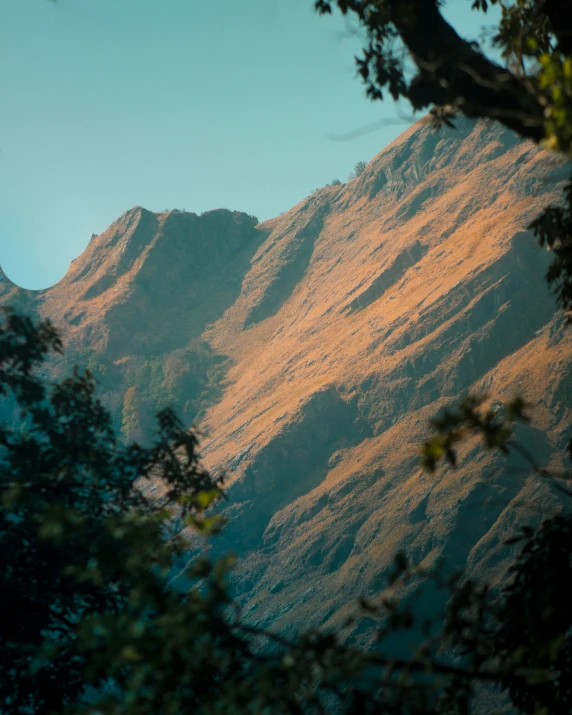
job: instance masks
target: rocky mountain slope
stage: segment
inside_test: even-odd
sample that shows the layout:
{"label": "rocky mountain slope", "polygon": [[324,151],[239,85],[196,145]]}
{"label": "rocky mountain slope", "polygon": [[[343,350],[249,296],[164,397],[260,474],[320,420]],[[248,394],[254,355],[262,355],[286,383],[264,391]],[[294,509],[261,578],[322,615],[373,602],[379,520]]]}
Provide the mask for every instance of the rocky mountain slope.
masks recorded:
{"label": "rocky mountain slope", "polygon": [[239,295],[242,281],[254,253],[268,232],[256,227],[257,218],[238,212],[216,210],[200,215],[176,211],[156,214],[136,206],[98,236],[94,236],[83,254],[73,262],[64,279],[50,289],[33,292],[14,287],[0,270],[0,301],[50,317],[65,335],[66,357],[60,368],[76,363],[88,367],[100,382],[107,403],[127,438],[145,439],[153,431],[155,410],[173,403],[190,424],[217,391],[217,385],[224,372],[225,356],[216,355],[201,336],[206,326],[220,317]]}
{"label": "rocky mountain slope", "polygon": [[253,621],[287,630],[299,624],[337,625],[353,610],[356,597],[377,594],[395,550],[404,549],[425,566],[445,558],[450,565],[499,577],[511,552],[500,542],[515,526],[562,508],[552,486],[528,475],[522,463],[505,461],[468,444],[457,472],[443,469],[430,478],[418,466],[418,450],[430,417],[443,405],[470,391],[486,391],[498,401],[520,394],[534,405],[534,423],[522,435],[541,461],[563,447],[570,434],[572,341],[543,280],[549,257],[536,247],[525,226],[548,203],[556,201],[569,170],[557,160],[495,125],[460,121],[456,129],[437,132],[421,120],[375,157],[360,177],[342,186],[322,188],[278,218],[258,225],[253,217],[220,209],[200,216],[181,212],[158,214],[134,208],[93,241],[57,286],[31,296],[0,280],[0,302],[20,301],[64,328],[71,358],[89,363],[99,377],[107,400],[127,436],[145,436],[151,427],[150,415],[157,406],[173,401],[205,430],[204,461],[229,473],[232,519],[218,546],[238,551],[244,559],[236,575]]}

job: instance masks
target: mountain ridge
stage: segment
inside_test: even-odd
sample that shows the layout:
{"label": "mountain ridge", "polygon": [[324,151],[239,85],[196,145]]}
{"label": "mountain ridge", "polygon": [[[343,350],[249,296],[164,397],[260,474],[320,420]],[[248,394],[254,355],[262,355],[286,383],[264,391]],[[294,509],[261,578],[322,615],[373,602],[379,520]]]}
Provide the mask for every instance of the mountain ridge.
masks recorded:
{"label": "mountain ridge", "polygon": [[[175,212],[154,214],[136,206],[92,242],[59,284],[33,297],[36,311],[61,325],[73,359],[87,361],[97,376],[110,409],[126,437],[149,435],[153,409],[172,401],[207,433],[202,449],[207,467],[227,470],[233,517],[217,547],[238,551],[243,558],[235,577],[252,620],[289,630],[300,624],[338,626],[352,609],[355,597],[378,593],[394,553],[401,548],[427,566],[443,560],[500,578],[509,558],[499,545],[511,528],[529,517],[525,504],[535,501],[539,514],[563,508],[550,485],[503,469],[502,460],[469,444],[462,452],[459,472],[442,469],[431,479],[422,473],[416,456],[430,416],[468,391],[488,392],[498,401],[520,394],[534,405],[534,427],[525,428],[525,438],[547,459],[569,439],[569,359],[572,343],[543,278],[550,257],[536,246],[526,227],[547,203],[557,202],[570,167],[497,125],[460,119],[457,130],[437,132],[423,119],[372,159],[361,176],[346,184],[319,189],[287,212],[262,224],[244,213],[220,210],[200,215]],[[0,301],[7,302],[14,289],[0,283]]]}

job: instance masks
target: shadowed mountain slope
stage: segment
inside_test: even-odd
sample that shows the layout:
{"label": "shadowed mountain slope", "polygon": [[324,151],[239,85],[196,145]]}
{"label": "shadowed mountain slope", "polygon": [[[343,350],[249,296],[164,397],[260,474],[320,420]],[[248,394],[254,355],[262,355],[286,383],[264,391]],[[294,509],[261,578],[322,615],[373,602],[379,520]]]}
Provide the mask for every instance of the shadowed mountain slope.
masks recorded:
{"label": "shadowed mountain slope", "polygon": [[[31,298],[37,310],[63,326],[74,356],[87,356],[96,367],[109,403],[128,436],[147,432],[152,408],[174,401],[209,434],[203,450],[208,467],[228,470],[233,518],[219,544],[244,556],[236,577],[252,619],[264,626],[272,621],[287,631],[299,624],[339,624],[354,607],[352,599],[377,593],[396,549],[404,549],[427,566],[444,557],[452,565],[500,577],[510,552],[499,544],[514,526],[562,508],[550,485],[529,477],[522,464],[508,464],[467,444],[458,471],[442,470],[431,478],[421,473],[416,456],[429,419],[441,406],[471,390],[486,391],[501,401],[520,394],[535,405],[533,426],[523,436],[539,458],[547,458],[569,438],[571,339],[543,280],[549,256],[537,247],[525,227],[547,203],[557,201],[569,169],[558,160],[495,125],[460,121],[456,130],[436,132],[422,120],[374,158],[360,177],[342,186],[322,188],[281,216],[257,226],[254,218],[223,210],[197,216],[180,212],[159,215],[135,208],[93,241],[58,285]],[[0,282],[0,300],[9,301],[18,291]]]}
{"label": "shadowed mountain slope", "polygon": [[190,424],[218,391],[217,386],[225,372],[226,357],[215,354],[201,336],[206,326],[220,317],[239,295],[243,277],[254,253],[267,235],[255,217],[222,209],[200,214],[175,211],[156,214],[137,206],[126,213],[103,233],[93,237],[83,254],[73,262],[65,277],[50,289],[33,292],[21,291],[0,275],[0,300],[50,317],[65,335],[66,351],[65,365],[74,362],[88,366],[100,382],[107,403],[126,437],[145,438],[153,428],[155,411],[168,404],[175,404]]}

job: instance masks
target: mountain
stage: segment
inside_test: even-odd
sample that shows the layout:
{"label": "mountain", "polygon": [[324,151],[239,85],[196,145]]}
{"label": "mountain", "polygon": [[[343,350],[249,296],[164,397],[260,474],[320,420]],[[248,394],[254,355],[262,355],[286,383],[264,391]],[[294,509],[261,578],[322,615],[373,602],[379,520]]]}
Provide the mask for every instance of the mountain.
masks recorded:
{"label": "mountain", "polygon": [[215,354],[201,336],[206,326],[222,316],[240,294],[241,283],[253,255],[266,236],[264,229],[256,228],[257,219],[247,214],[220,209],[201,214],[175,211],[156,214],[135,206],[101,234],[93,237],[83,254],[73,262],[65,277],[50,289],[33,292],[15,288],[0,271],[0,302],[7,303],[50,317],[65,335],[66,359],[59,367],[65,369],[71,362],[88,366],[100,382],[107,403],[126,436],[144,439],[153,429],[155,411],[166,404],[175,404],[190,424],[211,392],[215,393],[226,357]]}
{"label": "mountain", "polygon": [[501,578],[512,551],[501,542],[519,526],[563,508],[554,487],[530,475],[524,463],[483,453],[475,443],[465,445],[458,470],[442,469],[430,477],[419,468],[418,453],[429,420],[444,405],[471,391],[484,392],[500,402],[520,394],[533,405],[533,425],[522,427],[520,436],[539,460],[554,464],[570,436],[572,340],[543,279],[550,256],[538,248],[526,227],[546,204],[558,201],[570,169],[559,160],[494,124],[459,120],[456,129],[437,132],[423,119],[375,157],[360,176],[344,185],[321,188],[285,214],[261,224],[243,213],[218,210],[199,215],[182,212],[154,213],[135,207],[93,240],[57,286],[31,296],[0,279],[0,302],[20,301],[62,327],[69,350],[67,360],[89,364],[101,382],[106,401],[126,436],[148,436],[155,408],[175,401],[189,424],[195,419],[206,433],[203,457],[210,468],[228,470],[232,517],[217,547],[238,551],[242,559],[236,578],[250,618],[261,626],[272,622],[286,632],[298,625],[340,625],[355,608],[355,598],[378,594],[395,551],[403,549],[426,567],[441,561],[493,579]]}

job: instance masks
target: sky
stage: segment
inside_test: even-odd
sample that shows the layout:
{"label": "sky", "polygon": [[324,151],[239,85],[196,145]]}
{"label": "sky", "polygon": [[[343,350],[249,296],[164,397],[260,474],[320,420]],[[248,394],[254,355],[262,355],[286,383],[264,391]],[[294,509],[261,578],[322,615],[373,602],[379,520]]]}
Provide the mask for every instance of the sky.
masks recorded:
{"label": "sky", "polygon": [[[177,208],[199,213],[221,207],[248,212],[263,221],[284,211],[336,177],[344,181],[356,162],[372,158],[412,123],[409,108],[389,101],[370,103],[355,70],[354,56],[359,53],[360,41],[353,28],[339,13],[326,18],[315,15],[311,0],[59,0],[0,0],[0,265],[8,278],[21,287],[38,290],[52,286],[64,276],[71,261],[83,252],[92,234],[100,232],[136,204],[154,211]],[[471,0],[449,0],[445,13],[462,35],[473,39],[495,19],[470,12]],[[339,137],[384,119],[387,126],[340,142]]]}

